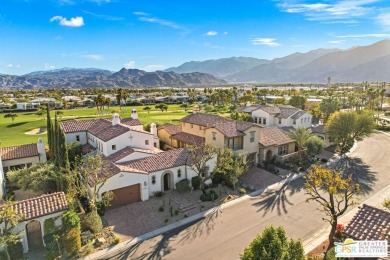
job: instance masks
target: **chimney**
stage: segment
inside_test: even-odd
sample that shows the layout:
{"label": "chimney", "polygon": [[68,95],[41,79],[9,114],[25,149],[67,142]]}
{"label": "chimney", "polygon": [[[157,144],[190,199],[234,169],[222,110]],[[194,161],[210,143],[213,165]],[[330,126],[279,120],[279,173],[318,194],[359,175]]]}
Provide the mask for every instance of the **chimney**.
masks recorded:
{"label": "chimney", "polygon": [[114,126],[120,123],[120,118],[118,113],[113,113],[112,124]]}
{"label": "chimney", "polygon": [[138,115],[136,110],[134,107],[132,110],[131,118],[134,119],[138,119]]}
{"label": "chimney", "polygon": [[155,123],[151,123],[150,128],[150,133],[154,135],[156,138],[157,136],[157,128]]}
{"label": "chimney", "polygon": [[40,162],[46,162],[47,160],[46,154],[45,145],[42,139],[40,137],[38,140],[37,147],[39,155],[39,158]]}

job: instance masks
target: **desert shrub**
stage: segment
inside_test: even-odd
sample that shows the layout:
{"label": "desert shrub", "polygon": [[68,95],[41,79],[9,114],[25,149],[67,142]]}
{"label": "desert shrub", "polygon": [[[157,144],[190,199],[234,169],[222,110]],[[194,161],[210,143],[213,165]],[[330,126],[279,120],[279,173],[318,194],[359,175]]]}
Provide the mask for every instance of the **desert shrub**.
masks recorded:
{"label": "desert shrub", "polygon": [[197,176],[193,177],[191,180],[191,184],[194,190],[196,190],[200,188],[201,181],[199,177]]}
{"label": "desert shrub", "polygon": [[92,211],[92,212],[86,214],[84,220],[87,228],[91,230],[92,233],[100,233],[103,228],[102,222],[100,217],[96,212]]}
{"label": "desert shrub", "polygon": [[160,206],[159,208],[159,212],[163,212],[164,211],[164,207]]}
{"label": "desert shrub", "polygon": [[[78,228],[79,230],[81,226],[81,222],[80,219],[78,215],[75,211],[71,210],[64,213],[61,218],[62,220],[62,224],[65,231],[69,230],[73,228]],[[45,223],[46,225],[46,222]]]}
{"label": "desert shrub", "polygon": [[119,244],[121,239],[119,239],[121,238],[117,236],[116,238],[115,236],[115,242],[114,240],[115,244]]}
{"label": "desert shrub", "polygon": [[73,227],[75,228],[71,228],[63,237],[65,250],[66,251],[68,255],[75,256],[79,251],[81,247],[81,240],[80,233],[80,229],[76,227]]}
{"label": "desert shrub", "polygon": [[180,192],[186,192],[190,190],[190,185],[189,187],[190,183],[189,180],[185,179],[182,180],[176,183],[176,189]]}
{"label": "desert shrub", "polygon": [[163,191],[156,191],[152,193],[155,195],[153,196],[159,197],[163,197],[164,193]]}
{"label": "desert shrub", "polygon": [[202,194],[200,197],[200,200],[204,202],[207,201],[213,201],[217,199],[218,197],[218,196],[215,192],[214,190],[210,190],[210,192]]}
{"label": "desert shrub", "polygon": [[244,188],[240,188],[239,190],[239,194],[242,195],[246,194],[246,190]]}
{"label": "desert shrub", "polygon": [[105,207],[106,207],[104,202],[102,201],[98,202],[97,203],[97,211],[99,215],[100,216],[104,216],[105,212]]}

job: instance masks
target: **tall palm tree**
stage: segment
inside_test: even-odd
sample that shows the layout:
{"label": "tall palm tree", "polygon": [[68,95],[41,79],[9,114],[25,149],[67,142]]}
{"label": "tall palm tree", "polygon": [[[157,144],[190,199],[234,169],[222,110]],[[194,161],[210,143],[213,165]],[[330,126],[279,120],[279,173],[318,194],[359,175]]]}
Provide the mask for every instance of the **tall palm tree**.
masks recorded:
{"label": "tall palm tree", "polygon": [[294,140],[297,145],[298,149],[298,158],[300,164],[302,160],[302,153],[306,146],[308,139],[314,135],[311,132],[311,130],[304,128],[306,127],[301,126],[296,129],[289,132],[288,135],[290,138]]}

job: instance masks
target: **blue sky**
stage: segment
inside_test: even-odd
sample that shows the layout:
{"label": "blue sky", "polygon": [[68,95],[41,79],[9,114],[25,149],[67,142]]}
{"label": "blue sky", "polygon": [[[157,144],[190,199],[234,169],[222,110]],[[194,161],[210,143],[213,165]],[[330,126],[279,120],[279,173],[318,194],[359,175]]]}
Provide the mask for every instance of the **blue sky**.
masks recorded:
{"label": "blue sky", "polygon": [[287,55],[296,52],[305,52],[319,48],[348,48],[358,45],[368,45],[383,39],[390,39],[390,0],[266,0],[226,1],[199,0],[195,1],[175,0],[166,1],[148,0],[0,0],[0,73],[19,75],[33,71],[55,69],[65,67],[88,68],[101,68],[116,71],[123,67],[142,69],[152,71],[179,65],[187,61],[213,59],[236,56],[245,56],[270,59]]}

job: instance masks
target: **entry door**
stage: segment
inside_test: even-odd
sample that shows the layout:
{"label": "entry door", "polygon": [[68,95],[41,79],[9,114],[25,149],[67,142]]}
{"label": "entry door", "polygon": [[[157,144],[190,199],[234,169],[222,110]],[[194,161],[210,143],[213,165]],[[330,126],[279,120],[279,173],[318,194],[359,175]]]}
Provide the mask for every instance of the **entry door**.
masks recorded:
{"label": "entry door", "polygon": [[167,172],[164,176],[164,191],[169,190],[169,175]]}

